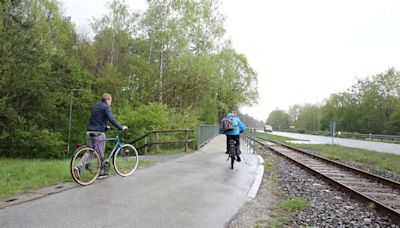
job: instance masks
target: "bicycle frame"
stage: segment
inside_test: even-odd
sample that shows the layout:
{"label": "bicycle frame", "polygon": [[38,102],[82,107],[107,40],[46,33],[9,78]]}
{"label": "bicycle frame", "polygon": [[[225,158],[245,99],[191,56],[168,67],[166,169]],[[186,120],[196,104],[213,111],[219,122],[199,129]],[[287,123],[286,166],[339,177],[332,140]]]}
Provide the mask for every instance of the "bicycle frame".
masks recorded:
{"label": "bicycle frame", "polygon": [[104,155],[101,154],[99,146],[100,142],[109,141],[110,141],[114,140],[115,142],[114,146],[110,154],[107,159],[107,161],[111,159],[111,158],[117,150],[117,148],[120,149],[122,148],[122,144],[120,140],[119,136],[114,137],[116,138],[108,138],[104,139],[96,140],[94,149],[96,153],[98,153],[102,162],[105,161],[105,152],[104,150]]}

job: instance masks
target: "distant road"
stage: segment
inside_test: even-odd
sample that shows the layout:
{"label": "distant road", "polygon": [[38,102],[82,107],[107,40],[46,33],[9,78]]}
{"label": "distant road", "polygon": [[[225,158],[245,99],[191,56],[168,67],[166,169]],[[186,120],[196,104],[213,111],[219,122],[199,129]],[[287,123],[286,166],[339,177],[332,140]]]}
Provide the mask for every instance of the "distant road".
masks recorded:
{"label": "distant road", "polygon": [[[334,144],[338,144],[343,146],[373,150],[379,152],[384,152],[396,154],[400,154],[400,144],[396,144],[376,142],[372,142],[368,141],[358,140],[339,138],[334,138]],[[331,144],[332,142],[332,137],[321,136],[302,134],[282,132],[278,132],[274,131],[272,134],[289,137],[297,139],[307,140],[320,143]]]}

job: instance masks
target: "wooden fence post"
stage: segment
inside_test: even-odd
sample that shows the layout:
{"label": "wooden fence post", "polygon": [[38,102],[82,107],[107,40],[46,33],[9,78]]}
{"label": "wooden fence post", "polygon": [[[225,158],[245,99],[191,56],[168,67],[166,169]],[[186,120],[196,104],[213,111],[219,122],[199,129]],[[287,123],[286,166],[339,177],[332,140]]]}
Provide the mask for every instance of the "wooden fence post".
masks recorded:
{"label": "wooden fence post", "polygon": [[160,148],[159,147],[160,143],[159,145],[159,132],[156,132],[156,141],[155,139],[156,143],[156,153],[158,153]]}
{"label": "wooden fence post", "polygon": [[186,129],[185,132],[185,152],[189,151],[188,150],[188,129]]}
{"label": "wooden fence post", "polygon": [[148,144],[147,146],[148,141],[148,137],[146,136],[144,140],[145,146],[145,152],[143,153],[147,154],[147,150]]}

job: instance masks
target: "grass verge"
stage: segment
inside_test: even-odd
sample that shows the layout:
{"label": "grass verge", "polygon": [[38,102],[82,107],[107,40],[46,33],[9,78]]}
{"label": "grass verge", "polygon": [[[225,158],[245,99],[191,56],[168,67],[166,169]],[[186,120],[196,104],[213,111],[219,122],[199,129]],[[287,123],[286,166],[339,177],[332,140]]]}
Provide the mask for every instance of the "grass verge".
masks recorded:
{"label": "grass verge", "polygon": [[400,155],[388,153],[384,153],[378,152],[362,149],[346,147],[334,144],[296,144],[297,145],[291,144],[297,148],[301,148],[315,152],[316,154],[329,159],[339,161],[352,161],[366,165],[394,172],[400,174]]}
{"label": "grass verge", "polygon": [[262,132],[256,132],[256,136],[264,139],[277,141],[281,141],[283,142],[287,140],[298,140],[300,139],[296,139],[288,137],[276,135],[271,134]]}
{"label": "grass verge", "polygon": [[309,206],[308,202],[300,198],[289,198],[281,193],[277,195],[281,198],[281,201],[272,207],[271,212],[272,218],[269,222],[269,227],[284,227],[286,223],[290,222],[289,221],[289,217],[290,213],[295,212],[297,212],[309,207]]}
{"label": "grass verge", "polygon": [[296,148],[300,148],[315,152],[316,154],[328,159],[335,160],[340,162],[349,161],[353,161],[365,165],[394,172],[400,174],[400,155],[395,154],[378,152],[364,149],[355,148],[347,147],[335,144],[296,144],[284,142],[287,140],[295,140],[289,138],[270,134],[257,132],[257,136],[265,139],[269,139],[283,142]]}
{"label": "grass verge", "polygon": [[277,186],[277,174],[278,170],[275,166],[272,160],[272,154],[261,148],[258,148],[257,152],[263,156],[265,169],[264,170],[264,176],[269,184],[273,186],[273,192],[272,192],[274,200],[272,205],[269,208],[269,212],[270,216],[268,221],[260,221],[256,222],[255,227],[273,227],[271,228],[280,227],[285,227],[289,220],[290,213],[297,212],[309,207],[309,203],[302,199],[297,197],[293,198],[288,198],[288,196],[282,189]]}
{"label": "grass verge", "polygon": [[[28,191],[29,190],[34,190],[39,188],[54,185],[63,182],[68,182],[73,181],[70,174],[70,160],[43,160],[21,159],[0,158],[0,198]],[[140,159],[139,164],[141,167],[146,166],[151,162]],[[111,174],[115,173],[114,170]]]}

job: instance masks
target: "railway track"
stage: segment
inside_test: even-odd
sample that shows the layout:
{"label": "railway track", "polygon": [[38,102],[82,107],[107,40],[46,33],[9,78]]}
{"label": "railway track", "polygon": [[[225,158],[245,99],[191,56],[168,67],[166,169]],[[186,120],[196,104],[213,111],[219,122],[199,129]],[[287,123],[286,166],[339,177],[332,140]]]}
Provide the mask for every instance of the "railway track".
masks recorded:
{"label": "railway track", "polygon": [[331,160],[326,159],[303,150],[278,142],[259,138],[255,138],[255,141],[270,149],[280,155],[290,160],[310,172],[319,177],[329,184],[346,193],[350,194],[354,197],[366,203],[371,208],[373,208],[383,215],[390,217],[395,224],[400,224],[400,183],[372,174],[363,171]]}

